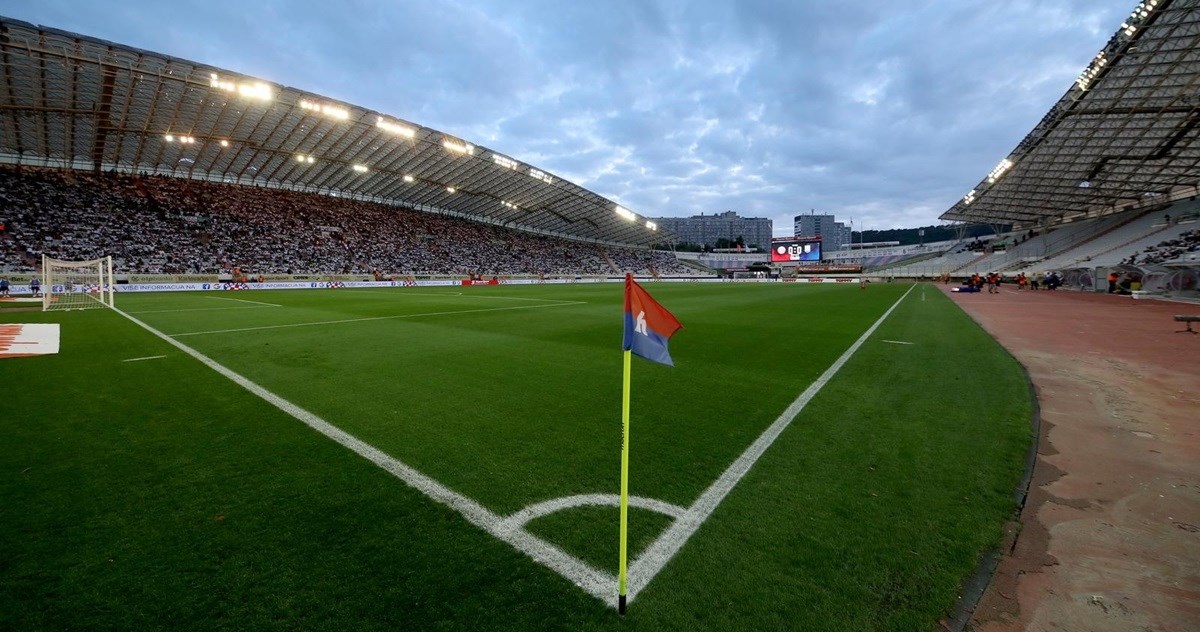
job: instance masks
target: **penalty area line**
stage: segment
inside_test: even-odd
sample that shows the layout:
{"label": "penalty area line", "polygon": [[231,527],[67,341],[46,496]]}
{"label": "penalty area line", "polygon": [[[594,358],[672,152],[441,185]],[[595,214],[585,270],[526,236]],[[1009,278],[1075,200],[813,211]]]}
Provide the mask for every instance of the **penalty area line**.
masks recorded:
{"label": "penalty area line", "polygon": [[774,422],[732,463],[719,478],[634,561],[628,572],[628,601],[632,602],[641,590],[647,586],[710,516],[724,499],[793,420],[839,371],[917,285],[913,285],[828,368],[784,410]]}
{"label": "penalty area line", "polygon": [[200,335],[264,330],[363,322],[431,316],[436,316],[475,313],[558,307],[570,305],[585,304],[585,302],[576,302],[526,306],[457,310],[396,315],[300,323],[214,330],[168,334],[172,337],[180,337]]}

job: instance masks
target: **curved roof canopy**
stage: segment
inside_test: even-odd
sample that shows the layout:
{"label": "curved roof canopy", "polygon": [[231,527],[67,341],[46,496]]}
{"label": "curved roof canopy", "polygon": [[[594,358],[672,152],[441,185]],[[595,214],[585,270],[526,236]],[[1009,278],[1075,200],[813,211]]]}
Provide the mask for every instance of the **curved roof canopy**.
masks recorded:
{"label": "curved roof canopy", "polygon": [[538,168],[460,138],[381,113],[194,62],[0,17],[0,160],[74,167],[147,171],[230,182],[293,188],[409,206],[556,236],[622,245],[646,246],[669,241],[672,235],[610,200]]}
{"label": "curved roof canopy", "polygon": [[1014,150],[968,194],[940,217],[944,220],[1031,224],[1074,215],[1167,201],[1196,194],[1200,176],[1200,0],[1144,0],[1138,6],[1070,88]]}

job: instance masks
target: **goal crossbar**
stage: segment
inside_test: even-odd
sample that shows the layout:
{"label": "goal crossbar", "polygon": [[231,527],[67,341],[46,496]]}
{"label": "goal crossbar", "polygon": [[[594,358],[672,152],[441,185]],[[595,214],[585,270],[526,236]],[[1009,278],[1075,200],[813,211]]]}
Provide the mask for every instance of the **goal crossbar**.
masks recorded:
{"label": "goal crossbar", "polygon": [[56,259],[43,255],[42,265],[41,288],[44,311],[77,309],[112,308],[114,304],[114,284],[111,256],[85,261],[68,261]]}

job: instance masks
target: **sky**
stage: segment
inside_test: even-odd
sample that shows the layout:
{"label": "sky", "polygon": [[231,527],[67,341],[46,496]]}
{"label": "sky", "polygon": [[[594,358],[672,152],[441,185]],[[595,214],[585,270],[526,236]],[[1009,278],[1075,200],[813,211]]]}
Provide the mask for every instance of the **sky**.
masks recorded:
{"label": "sky", "polygon": [[776,236],[791,235],[794,215],[816,211],[870,230],[931,225],[1007,155],[1064,93],[1137,3],[1133,0],[649,0],[283,1],[0,0],[0,14],[223,68],[391,115],[466,139],[570,180],[651,218],[737,211],[740,216],[772,218]]}

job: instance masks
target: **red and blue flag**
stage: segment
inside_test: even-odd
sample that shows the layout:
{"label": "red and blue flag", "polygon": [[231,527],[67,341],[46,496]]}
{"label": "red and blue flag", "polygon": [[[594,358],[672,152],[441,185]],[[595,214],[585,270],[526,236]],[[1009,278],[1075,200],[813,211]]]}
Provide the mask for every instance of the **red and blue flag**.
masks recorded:
{"label": "red and blue flag", "polygon": [[627,274],[625,281],[625,320],[623,348],[645,359],[670,366],[674,366],[668,350],[668,342],[671,336],[683,326],[680,322]]}

